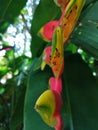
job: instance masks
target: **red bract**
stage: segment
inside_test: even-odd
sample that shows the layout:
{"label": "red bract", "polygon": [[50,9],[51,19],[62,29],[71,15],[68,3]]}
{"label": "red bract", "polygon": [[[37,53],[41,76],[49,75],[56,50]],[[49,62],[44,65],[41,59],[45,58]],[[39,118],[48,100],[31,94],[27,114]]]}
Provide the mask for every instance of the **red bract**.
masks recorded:
{"label": "red bract", "polygon": [[48,47],[44,49],[42,59],[41,70],[44,70],[46,64],[49,64],[47,65],[51,66],[51,53],[52,49],[50,45],[49,47]]}
{"label": "red bract", "polygon": [[58,114],[56,118],[57,120],[57,125],[55,126],[55,130],[63,130],[63,122],[62,118],[60,114]]}
{"label": "red bract", "polygon": [[60,78],[58,79],[54,77],[51,77],[49,80],[50,89],[53,90],[58,91],[56,92],[61,93],[62,91],[62,79]]}
{"label": "red bract", "polygon": [[62,106],[62,99],[61,94],[54,90],[52,90],[55,97],[55,102],[56,106],[53,116],[58,116],[60,113]]}
{"label": "red bract", "polygon": [[52,47],[50,46],[46,48],[45,48],[43,56],[45,57],[43,57],[44,59],[42,60],[45,60],[47,64],[51,64],[51,55]]}
{"label": "red bract", "polygon": [[52,37],[55,29],[59,24],[59,21],[55,20],[51,21],[50,21],[47,23],[39,30],[38,35],[42,37],[45,41],[50,42],[52,41]]}
{"label": "red bract", "polygon": [[58,130],[62,130],[63,128],[63,123],[62,118],[60,112],[61,112],[62,104],[62,99],[61,94],[54,90],[52,90],[54,94],[55,98],[56,108],[54,114],[55,119],[56,117],[57,123],[55,126],[55,129]]}

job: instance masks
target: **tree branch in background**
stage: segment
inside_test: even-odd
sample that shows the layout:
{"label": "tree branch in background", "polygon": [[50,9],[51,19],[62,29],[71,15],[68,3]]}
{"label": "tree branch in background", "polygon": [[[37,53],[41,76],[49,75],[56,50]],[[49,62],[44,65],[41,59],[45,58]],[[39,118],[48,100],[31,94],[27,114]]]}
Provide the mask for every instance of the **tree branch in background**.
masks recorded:
{"label": "tree branch in background", "polygon": [[22,14],[20,14],[25,25],[26,30],[30,33],[30,30],[27,24],[27,22],[24,16],[24,14],[20,13]]}

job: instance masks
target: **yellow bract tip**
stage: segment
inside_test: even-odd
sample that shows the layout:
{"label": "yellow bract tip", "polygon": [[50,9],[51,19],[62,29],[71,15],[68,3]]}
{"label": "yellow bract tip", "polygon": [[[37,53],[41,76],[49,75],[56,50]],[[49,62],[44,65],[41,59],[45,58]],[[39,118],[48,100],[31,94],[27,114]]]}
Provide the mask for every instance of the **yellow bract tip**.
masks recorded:
{"label": "yellow bract tip", "polygon": [[46,65],[46,62],[44,61],[42,61],[41,68],[41,70],[45,70],[44,69]]}

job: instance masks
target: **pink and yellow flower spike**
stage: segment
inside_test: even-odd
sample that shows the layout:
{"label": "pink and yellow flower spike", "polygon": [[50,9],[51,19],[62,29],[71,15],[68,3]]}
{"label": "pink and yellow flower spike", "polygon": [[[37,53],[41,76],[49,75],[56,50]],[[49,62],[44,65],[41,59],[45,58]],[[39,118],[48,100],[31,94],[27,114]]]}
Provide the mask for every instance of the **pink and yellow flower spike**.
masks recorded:
{"label": "pink and yellow flower spike", "polygon": [[60,7],[62,11],[62,15],[60,19],[61,20],[54,20],[50,21],[47,23],[42,27],[41,28],[38,33],[39,36],[43,38],[46,42],[51,42],[53,37],[54,30],[55,30],[57,26],[61,25],[62,26],[63,34],[63,39],[64,37],[63,43],[65,44],[67,41],[75,26],[79,17],[81,11],[83,7],[86,0],[54,0],[55,3]]}
{"label": "pink and yellow flower spike", "polygon": [[47,90],[41,94],[41,95],[36,102],[35,106],[35,110],[39,113],[45,123],[50,126],[54,128],[56,129],[54,130],[63,130],[63,123],[62,118],[60,113],[61,111],[62,103],[62,99],[61,95],[62,91],[62,81],[61,77],[64,69],[64,44],[68,42],[67,41],[75,26],[79,17],[81,11],[86,0],[54,0],[55,4],[60,7],[62,11],[62,15],[60,19],[60,20],[51,21],[46,24],[40,29],[39,34],[45,41],[50,42],[52,41],[52,45],[44,49],[42,59],[41,70],[43,70],[44,69],[46,64],[50,66],[52,70],[54,77],[50,77],[49,82],[49,90]]}

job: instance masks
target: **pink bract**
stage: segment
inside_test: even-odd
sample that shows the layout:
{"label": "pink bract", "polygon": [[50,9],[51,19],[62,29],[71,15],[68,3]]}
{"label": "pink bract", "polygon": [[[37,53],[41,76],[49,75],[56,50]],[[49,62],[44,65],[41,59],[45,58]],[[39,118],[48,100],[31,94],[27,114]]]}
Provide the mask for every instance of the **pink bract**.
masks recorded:
{"label": "pink bract", "polygon": [[51,77],[49,80],[50,88],[51,90],[55,90],[56,91],[59,93],[63,92],[62,91],[62,79],[60,78]]}
{"label": "pink bract", "polygon": [[44,54],[44,59],[48,65],[49,64],[51,63],[51,55],[52,47],[50,46],[46,48],[45,47]]}
{"label": "pink bract", "polygon": [[56,118],[57,120],[57,125],[55,126],[55,130],[63,130],[63,122],[62,118],[60,114],[58,114]]}
{"label": "pink bract", "polygon": [[52,41],[53,34],[55,29],[59,24],[59,21],[52,21],[48,22],[47,24],[45,24],[43,33],[45,37],[48,37],[46,38],[50,41]]}

